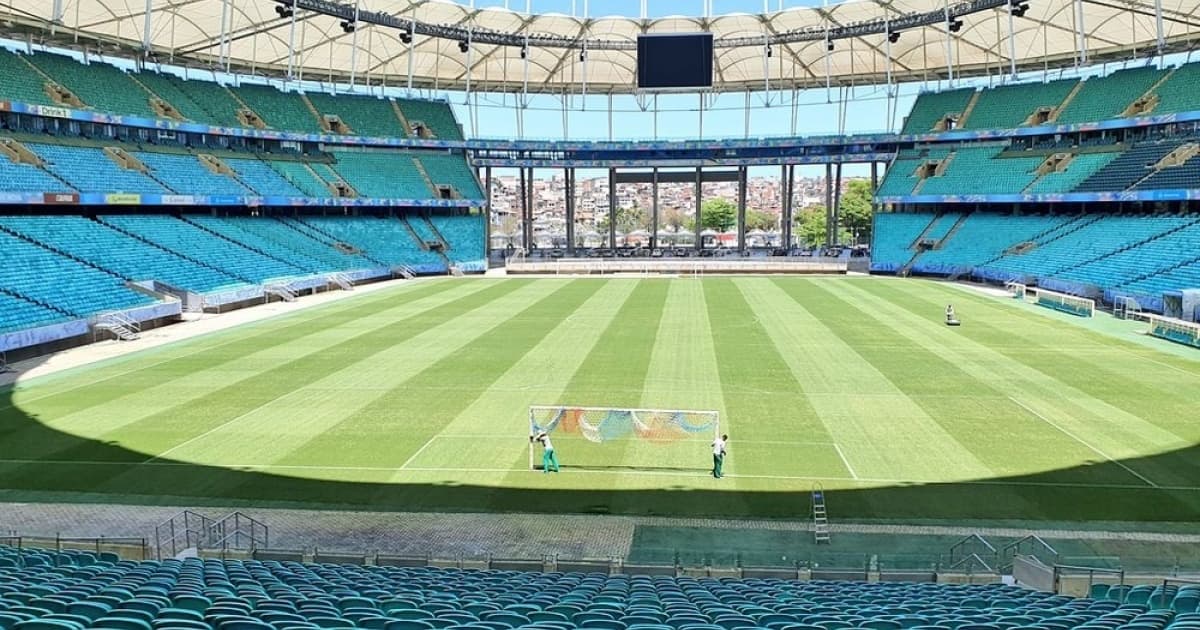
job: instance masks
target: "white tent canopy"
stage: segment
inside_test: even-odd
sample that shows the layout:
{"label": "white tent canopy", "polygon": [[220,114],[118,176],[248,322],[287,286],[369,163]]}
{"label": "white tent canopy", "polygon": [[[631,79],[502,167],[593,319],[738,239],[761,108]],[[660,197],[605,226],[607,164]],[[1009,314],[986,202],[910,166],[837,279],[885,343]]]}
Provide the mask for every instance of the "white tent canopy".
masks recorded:
{"label": "white tent canopy", "polygon": [[[404,21],[533,37],[523,60],[521,47],[474,42],[469,53],[460,52],[459,41],[418,34],[406,45],[397,28],[360,23],[355,33],[345,33],[335,17],[298,10],[295,20],[280,17],[270,0],[5,0],[0,9],[12,37],[55,45],[100,48],[107,54],[135,57],[146,47],[159,60],[219,67],[258,74],[288,75],[313,81],[356,81],[413,87],[520,92],[580,92],[586,83],[588,93],[628,93],[635,90],[635,52],[627,48],[640,33],[712,31],[716,41],[715,90],[734,91],[816,86],[877,84],[886,80],[921,81],[945,78],[949,64],[956,76],[1005,74],[1013,59],[1020,68],[1034,70],[1151,55],[1159,48],[1185,51],[1200,34],[1199,0],[1088,2],[1061,0],[1029,0],[1028,12],[1012,20],[1011,40],[1007,9],[987,9],[962,17],[963,27],[951,34],[943,22],[900,30],[898,42],[889,44],[883,31],[838,39],[829,53],[822,36],[826,29],[873,22],[889,24],[905,15],[943,11],[944,0],[860,0],[760,14],[651,18],[527,14],[493,7],[475,9],[447,0],[357,0],[358,10],[383,13]],[[626,48],[615,50],[538,46],[537,35],[550,35],[576,42],[614,42]],[[808,40],[774,44],[768,58],[765,45],[743,43],[799,31],[808,33]]]}

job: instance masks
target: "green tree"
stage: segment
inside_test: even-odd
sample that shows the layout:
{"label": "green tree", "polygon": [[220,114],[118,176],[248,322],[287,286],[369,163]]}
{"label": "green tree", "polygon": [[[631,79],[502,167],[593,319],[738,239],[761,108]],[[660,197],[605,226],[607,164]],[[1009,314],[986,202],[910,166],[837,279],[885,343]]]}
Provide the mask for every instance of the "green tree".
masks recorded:
{"label": "green tree", "polygon": [[701,208],[701,226],[708,229],[712,229],[718,232],[726,232],[736,225],[737,219],[737,207],[731,202],[722,198],[714,198],[703,202]]}
{"label": "green tree", "polygon": [[[631,206],[626,208],[617,208],[616,217],[616,225],[618,232],[627,233],[640,229],[646,229],[649,223],[649,218],[647,212],[635,203]],[[607,232],[609,224],[609,215],[606,211],[597,223],[597,229],[601,232]]]}
{"label": "green tree", "polygon": [[[807,247],[815,247],[824,245],[825,241],[827,221],[826,214],[826,209],[824,205],[816,204],[803,209],[795,216],[796,227],[795,236],[799,243]],[[852,235],[846,230],[842,228],[839,238],[839,242],[848,242]]]}
{"label": "green tree", "polygon": [[663,210],[660,217],[660,229],[676,232],[682,229],[693,231],[694,222],[692,217],[686,214],[678,208],[671,207]]}
{"label": "green tree", "polygon": [[771,231],[778,228],[778,216],[770,213],[757,210],[748,209],[746,218],[747,230],[752,230],[757,229],[767,231]]}
{"label": "green tree", "polygon": [[863,179],[857,179],[849,182],[843,191],[840,204],[841,227],[849,233],[854,244],[870,241],[871,236],[872,222],[873,215],[872,204],[873,191],[869,180]]}

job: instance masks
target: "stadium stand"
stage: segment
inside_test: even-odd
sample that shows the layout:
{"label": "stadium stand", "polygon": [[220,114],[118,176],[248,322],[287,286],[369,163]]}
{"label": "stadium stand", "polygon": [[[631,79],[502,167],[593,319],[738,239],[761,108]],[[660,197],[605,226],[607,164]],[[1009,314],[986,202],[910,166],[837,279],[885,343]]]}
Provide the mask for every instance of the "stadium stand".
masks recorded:
{"label": "stadium stand", "polygon": [[[236,176],[241,183],[255,193],[265,196],[278,196],[303,197],[307,194],[291,183],[268,163],[259,160],[242,158],[224,158],[224,163],[234,170]],[[328,192],[324,194],[315,196],[328,196]]]}
{"label": "stadium stand", "polygon": [[37,153],[45,162],[45,168],[81,192],[118,193],[170,193],[161,184],[140,171],[124,168],[113,161],[101,148],[29,143],[26,147]]}
{"label": "stadium stand", "polygon": [[243,281],[197,260],[186,258],[187,252],[178,254],[96,221],[79,216],[58,215],[54,216],[0,216],[0,229],[7,229],[45,246],[89,263],[125,279],[134,281],[155,280],[176,288],[204,293],[243,284]]}
{"label": "stadium stand", "polygon": [[10,332],[30,328],[57,323],[69,319],[64,314],[34,302],[28,299],[10,295],[0,288],[0,333]]}
{"label": "stadium stand", "polygon": [[222,270],[246,282],[261,283],[267,281],[309,275],[306,270],[280,260],[272,255],[257,252],[243,245],[212,233],[184,220],[164,215],[107,215],[99,218],[105,223],[169,250]]}
{"label": "stadium stand", "polygon": [[1135,145],[1121,153],[1102,168],[1076,186],[1075,190],[1085,192],[1122,191],[1130,187],[1153,172],[1154,165],[1180,145],[1178,140],[1165,140]]}
{"label": "stadium stand", "polygon": [[50,97],[46,87],[46,79],[41,75],[26,61],[27,55],[12,52],[0,47],[0,98],[33,104],[54,105],[58,103]]}
{"label": "stadium stand", "polygon": [[1197,226],[1197,218],[1185,216],[1152,216],[1138,218],[1136,231],[1130,238],[1146,237],[1145,241],[1133,247],[1117,248],[1106,255],[1056,274],[1056,278],[1101,287],[1111,287],[1123,285],[1143,276],[1156,274],[1164,270],[1176,267],[1196,258],[1200,253],[1195,247],[1200,241],[1200,230]]}
{"label": "stadium stand", "polygon": [[179,92],[187,96],[205,115],[197,113],[196,121],[227,127],[244,127],[248,126],[238,117],[238,111],[245,108],[226,87],[211,81],[195,79],[184,79],[167,74],[162,74],[163,80],[178,89]]}
{"label": "stadium stand", "polygon": [[[84,262],[47,249],[7,231],[0,231],[0,286],[6,294],[26,300],[70,318],[79,318],[107,311],[131,308],[154,302],[150,298],[125,287],[123,278]],[[27,322],[32,325],[46,322]]]}
{"label": "stadium stand", "polygon": [[134,152],[134,156],[152,169],[153,176],[176,193],[198,195],[248,195],[252,192],[237,181],[234,177],[214,172],[205,167],[196,155],[141,152]]}
{"label": "stadium stand", "polygon": [[1151,67],[1118,70],[1107,76],[1090,78],[1085,81],[1075,95],[1056,117],[1055,123],[1066,124],[1093,122],[1123,116],[1134,100],[1147,92],[1166,75],[1167,71]]}
{"label": "stadium stand", "polygon": [[323,133],[317,114],[306,105],[303,94],[293,92],[283,92],[269,85],[243,84],[234,89],[234,93],[270,127],[277,130],[304,133]]}
{"label": "stadium stand", "polygon": [[1046,110],[1050,113],[1061,105],[1079,82],[1073,80],[1058,80],[1045,83],[1030,83],[1009,85],[986,89],[980,92],[973,107],[960,124],[960,128],[973,130],[984,129],[1013,128],[1030,125],[1039,110]]}
{"label": "stadium stand", "polygon": [[447,268],[446,259],[440,254],[422,248],[403,222],[393,217],[301,217],[297,220],[319,234],[323,234],[335,242],[347,243],[362,251],[364,256],[389,266],[402,265],[408,266],[421,273],[432,273],[445,272]]}
{"label": "stadium stand", "polygon": [[173,559],[158,561],[119,561],[110,554],[0,548],[0,576],[6,585],[0,618],[21,630],[79,630],[87,627],[138,630],[284,630],[290,628],[377,628],[389,630],[427,630],[433,628],[519,628],[633,630],[745,628],[865,628],[881,630],[908,628],[1125,628],[1164,630],[1173,620],[1185,624],[1195,616],[1196,588],[1189,586],[1097,586],[1094,598],[1076,598],[1000,584],[872,583],[709,578],[467,570],[424,567],[363,566],[251,560]]}
{"label": "stadium stand", "polygon": [[947,167],[940,175],[926,179],[920,194],[958,195],[968,192],[972,194],[991,194],[1020,193],[1037,177],[1036,169],[1045,160],[1044,156],[1008,158],[998,157],[1003,150],[1003,146],[960,146],[950,155]]}
{"label": "stadium stand", "polygon": [[440,101],[427,101],[412,99],[397,99],[396,102],[411,127],[421,124],[436,138],[446,140],[463,140],[461,129],[448,103]]}
{"label": "stadium stand", "polygon": [[957,117],[964,113],[971,99],[976,92],[974,88],[961,88],[936,92],[923,92],[919,94],[903,126],[901,133],[908,134],[920,134],[946,130],[944,123],[950,117]]}
{"label": "stadium stand", "polygon": [[1200,61],[1179,66],[1170,74],[1166,80],[1153,91],[1152,97],[1154,104],[1149,113],[1155,115],[1175,113],[1197,109],[1197,96],[1200,92]]}
{"label": "stadium stand", "polygon": [[[333,151],[337,161],[336,173],[356,190],[360,196],[371,197],[426,198],[433,196],[433,192],[414,162],[412,154],[401,152],[364,151],[364,150]],[[327,165],[318,164],[317,173],[324,176],[322,172]]]}
{"label": "stadium stand", "polygon": [[71,57],[47,53],[40,53],[27,57],[31,62],[47,75],[66,88],[91,109],[104,112],[153,118],[159,116],[151,105],[151,95],[128,74],[107,63],[84,64]]}
{"label": "stadium stand", "polygon": [[260,217],[224,217],[219,219],[195,216],[191,220],[199,222],[207,228],[220,233],[236,241],[251,244],[261,251],[267,251],[288,261],[293,253],[316,263],[309,263],[314,269],[343,271],[379,267],[378,263],[358,254],[347,253],[312,235],[295,229],[294,225],[274,218]]}
{"label": "stadium stand", "polygon": [[307,196],[317,198],[327,198],[333,195],[326,181],[319,176],[314,170],[302,162],[279,160],[272,160],[267,163],[292,185],[299,189]]}
{"label": "stadium stand", "polygon": [[481,216],[462,215],[454,216],[435,215],[430,217],[430,221],[450,246],[446,253],[451,262],[463,266],[470,271],[486,271],[486,255],[484,239],[484,223]]}
{"label": "stadium stand", "polygon": [[1095,153],[1074,155],[1068,164],[1061,170],[1048,172],[1037,178],[1024,192],[1035,194],[1065,193],[1075,189],[1085,180],[1114,160],[1119,155],[1113,151],[1106,153]]}
{"label": "stadium stand", "polygon": [[878,213],[875,218],[874,241],[872,247],[872,269],[878,271],[897,271],[913,257],[915,251],[912,247],[916,241],[929,226],[936,216],[932,213]]}
{"label": "stadium stand", "polygon": [[336,115],[348,126],[350,131],[356,135],[382,137],[406,137],[408,133],[390,101],[376,97],[344,94],[336,96],[323,93],[313,93],[306,95],[317,111],[324,115]]}
{"label": "stadium stand", "polygon": [[54,191],[73,190],[69,186],[40,167],[25,163],[15,163],[0,154],[0,191]]}
{"label": "stadium stand", "polygon": [[423,152],[414,155],[419,161],[434,185],[448,185],[453,187],[459,197],[470,199],[483,198],[483,193],[478,181],[469,166],[461,155]]}

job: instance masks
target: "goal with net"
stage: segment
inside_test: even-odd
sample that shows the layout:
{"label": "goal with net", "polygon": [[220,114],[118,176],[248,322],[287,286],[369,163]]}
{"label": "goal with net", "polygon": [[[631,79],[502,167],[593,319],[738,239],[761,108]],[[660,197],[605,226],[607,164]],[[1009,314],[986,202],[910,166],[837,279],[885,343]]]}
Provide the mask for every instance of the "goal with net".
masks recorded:
{"label": "goal with net", "polygon": [[[702,449],[720,435],[720,417],[718,411],[674,410],[561,406],[531,406],[529,410],[529,433],[531,437],[543,432],[552,438],[561,457],[569,458],[569,467],[618,468],[640,469],[644,468],[703,469],[706,465],[706,450]],[[537,444],[530,440],[529,467],[535,469]],[[624,442],[621,448],[608,449],[597,446],[616,442]],[[569,453],[562,452],[562,445],[568,446]]]}
{"label": "goal with net", "polygon": [[1093,317],[1095,306],[1094,300],[1039,288],[1033,288],[1034,300],[1037,305],[1083,317]]}
{"label": "goal with net", "polygon": [[1024,283],[1014,282],[1008,282],[1005,287],[1013,298],[1023,300],[1026,298],[1027,291],[1027,287]]}

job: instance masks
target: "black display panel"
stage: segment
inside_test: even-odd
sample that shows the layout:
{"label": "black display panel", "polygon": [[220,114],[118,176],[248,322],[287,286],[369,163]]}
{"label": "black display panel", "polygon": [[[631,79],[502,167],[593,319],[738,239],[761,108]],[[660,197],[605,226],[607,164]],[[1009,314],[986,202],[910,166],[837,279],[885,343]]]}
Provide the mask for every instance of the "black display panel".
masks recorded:
{"label": "black display panel", "polygon": [[638,37],[637,48],[637,89],[651,91],[681,91],[711,89],[713,81],[713,35],[709,33],[673,34],[645,34]]}

